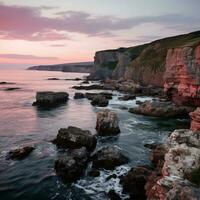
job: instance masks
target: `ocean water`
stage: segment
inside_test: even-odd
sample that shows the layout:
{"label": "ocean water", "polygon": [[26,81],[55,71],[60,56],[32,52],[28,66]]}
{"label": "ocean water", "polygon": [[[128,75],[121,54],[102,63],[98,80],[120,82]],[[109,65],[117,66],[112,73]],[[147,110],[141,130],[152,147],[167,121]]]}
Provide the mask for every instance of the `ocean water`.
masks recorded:
{"label": "ocean water", "polygon": [[[90,105],[90,101],[86,99],[74,100],[73,97],[75,90],[71,87],[81,83],[81,81],[71,81],[61,80],[51,81],[46,79],[53,77],[62,79],[81,78],[88,74],[53,72],[18,70],[0,70],[0,82],[4,81],[17,83],[12,85],[0,85],[0,199],[3,200],[41,200],[51,199],[54,200],[80,200],[89,199],[102,200],[107,199],[106,193],[111,189],[115,189],[122,197],[126,197],[121,193],[122,189],[119,183],[119,178],[106,181],[106,177],[112,174],[123,175],[133,166],[149,163],[149,150],[143,147],[144,143],[163,142],[171,131],[183,124],[187,124],[187,120],[175,119],[168,120],[131,114],[126,110],[121,109],[122,106],[131,107],[135,106],[135,100],[127,101],[119,101],[118,98],[122,94],[115,92],[113,98],[109,103],[108,108],[117,112],[120,120],[120,124],[121,134],[117,137],[110,137],[98,138],[97,150],[100,146],[115,145],[122,149],[123,153],[129,157],[130,161],[127,165],[120,166],[113,171],[105,170],[100,171],[100,177],[92,178],[87,176],[87,174],[74,184],[64,184],[56,175],[54,171],[54,162],[61,153],[51,142],[56,136],[59,129],[72,125],[89,130],[96,135],[95,127],[96,121],[96,112],[103,108],[94,107]],[[65,91],[69,93],[70,97],[69,101],[65,104],[56,108],[47,110],[41,110],[31,106],[35,99],[36,91],[48,91]],[[6,154],[11,150],[21,146],[30,144],[35,146],[36,148],[26,159],[18,161],[6,160]],[[9,87],[18,87],[22,89],[14,91],[4,91]],[[142,100],[151,99],[151,97],[137,97],[137,100]]]}

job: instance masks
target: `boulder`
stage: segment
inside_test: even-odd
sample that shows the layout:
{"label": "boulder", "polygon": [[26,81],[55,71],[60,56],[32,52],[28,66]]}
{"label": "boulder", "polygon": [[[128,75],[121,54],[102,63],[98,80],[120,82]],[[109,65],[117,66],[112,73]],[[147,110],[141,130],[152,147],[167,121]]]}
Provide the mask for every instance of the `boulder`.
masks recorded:
{"label": "boulder", "polygon": [[81,99],[85,98],[85,95],[82,93],[76,92],[74,96],[74,99]]}
{"label": "boulder", "polygon": [[194,109],[189,107],[183,106],[177,106],[174,104],[168,101],[169,102],[163,101],[155,100],[153,101],[146,101],[137,107],[131,108],[130,107],[129,112],[136,114],[140,114],[148,116],[159,117],[187,117],[189,112],[190,112]]}
{"label": "boulder", "polygon": [[96,106],[102,107],[106,107],[107,106],[109,102],[105,97],[101,95],[98,95],[94,97],[91,102],[91,105]]}
{"label": "boulder", "polygon": [[147,166],[140,166],[132,168],[126,175],[125,175],[120,178],[120,183],[122,184],[123,190],[124,193],[128,193],[130,195],[130,199],[146,200],[146,196],[145,185],[147,181],[147,179],[151,172],[150,168]]}
{"label": "boulder", "polygon": [[43,92],[37,92],[36,97],[36,102],[33,103],[33,106],[37,105],[42,106],[53,106],[57,105],[61,103],[65,103],[68,100],[69,94],[65,92],[54,92],[47,91]]}
{"label": "boulder", "polygon": [[93,98],[99,95],[103,96],[108,100],[112,99],[112,95],[114,94],[106,92],[105,92],[102,92],[98,93],[87,93],[85,94],[86,98],[90,99],[88,100],[93,100]]}
{"label": "boulder", "polygon": [[134,95],[128,94],[126,95],[125,95],[121,97],[120,97],[117,99],[125,101],[132,100],[136,99],[136,96]]}
{"label": "boulder", "polygon": [[121,199],[119,195],[119,194],[116,193],[115,190],[110,190],[107,195],[108,195],[109,199],[112,200],[121,200]]}
{"label": "boulder", "polygon": [[191,123],[191,129],[194,131],[200,131],[200,107],[198,108],[193,112],[190,113]]}
{"label": "boulder", "polygon": [[98,150],[92,157],[93,165],[92,163],[93,168],[98,168],[96,169],[102,168],[106,169],[111,170],[118,166],[125,164],[128,162],[128,158],[124,155],[123,155],[121,151],[118,147],[112,146],[105,146]]}
{"label": "boulder", "polygon": [[104,89],[103,85],[95,84],[94,85],[84,86],[83,85],[77,86],[76,86],[71,87],[77,90],[100,90]]}
{"label": "boulder", "polygon": [[107,110],[103,110],[97,113],[97,116],[96,129],[98,133],[98,135],[105,136],[118,135],[120,132],[119,124],[119,120],[117,114],[115,112],[105,109]]}
{"label": "boulder", "polygon": [[57,138],[54,141],[54,143],[58,146],[65,148],[75,148],[86,147],[87,149],[87,150],[91,151],[95,149],[97,140],[95,136],[91,134],[91,132],[87,130],[83,130],[79,128],[71,126],[67,127],[69,128],[61,128],[58,132]]}
{"label": "boulder", "polygon": [[7,156],[7,159],[23,159],[29,155],[35,148],[31,146],[27,146],[13,150],[10,151]]}
{"label": "boulder", "polygon": [[84,175],[85,170],[87,166],[88,158],[88,153],[85,147],[81,147],[83,148],[72,150],[55,161],[55,165],[54,167],[57,175],[61,177],[64,181],[69,183],[73,182],[77,180],[82,176]]}

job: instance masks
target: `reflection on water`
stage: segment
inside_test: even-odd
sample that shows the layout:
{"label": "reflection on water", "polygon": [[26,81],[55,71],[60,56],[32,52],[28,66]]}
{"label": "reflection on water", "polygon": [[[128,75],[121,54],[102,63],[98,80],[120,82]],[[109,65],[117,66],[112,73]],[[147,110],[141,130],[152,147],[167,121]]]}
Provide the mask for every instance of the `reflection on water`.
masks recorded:
{"label": "reflection on water", "polygon": [[[125,102],[118,100],[118,92],[110,102],[108,108],[112,109],[118,113],[120,121],[121,134],[117,137],[113,137],[99,138],[97,146],[99,147],[103,145],[111,144],[119,146],[130,159],[130,164],[117,168],[114,172],[106,171],[101,171],[101,176],[96,178],[84,177],[75,184],[69,185],[64,185],[55,174],[53,168],[55,159],[62,153],[50,142],[56,136],[58,129],[72,125],[89,130],[95,135],[96,112],[101,108],[92,107],[87,99],[73,100],[74,91],[72,86],[82,81],[73,81],[57,80],[51,81],[46,79],[53,77],[62,79],[82,77],[83,74],[52,72],[33,71],[17,70],[0,70],[0,81],[15,82],[15,85],[0,85],[0,109],[1,113],[0,118],[0,198],[3,200],[18,199],[22,200],[33,199],[57,199],[61,200],[68,199],[78,200],[83,199],[107,199],[106,194],[106,190],[114,188],[120,193],[121,189],[119,183],[119,179],[112,179],[106,183],[106,177],[113,173],[120,174],[124,173],[132,166],[148,163],[148,150],[142,146],[147,143],[163,141],[173,128],[185,123],[179,120],[166,120],[136,115],[130,113],[126,110],[121,109],[122,106],[129,108],[135,105],[135,100]],[[42,109],[32,106],[32,103],[35,99],[35,95],[36,91],[67,91],[71,97],[67,103],[52,109]],[[8,151],[25,144],[33,144],[36,148],[29,157],[21,161],[4,160]],[[3,91],[8,87],[14,87],[20,87],[20,90],[12,91]],[[150,98],[139,97],[137,100],[145,100]]]}

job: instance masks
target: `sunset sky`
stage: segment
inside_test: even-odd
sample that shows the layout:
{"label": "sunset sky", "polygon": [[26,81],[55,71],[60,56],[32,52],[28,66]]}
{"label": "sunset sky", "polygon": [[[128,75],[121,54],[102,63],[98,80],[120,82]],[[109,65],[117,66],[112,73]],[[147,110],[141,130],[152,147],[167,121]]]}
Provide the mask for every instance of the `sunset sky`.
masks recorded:
{"label": "sunset sky", "polygon": [[41,64],[48,64],[87,61],[92,61],[94,56],[95,51],[113,48],[132,46],[168,36],[190,32],[200,29],[200,16],[199,12],[200,4],[200,0],[119,0],[26,0],[0,0],[0,67],[7,66],[27,66]]}

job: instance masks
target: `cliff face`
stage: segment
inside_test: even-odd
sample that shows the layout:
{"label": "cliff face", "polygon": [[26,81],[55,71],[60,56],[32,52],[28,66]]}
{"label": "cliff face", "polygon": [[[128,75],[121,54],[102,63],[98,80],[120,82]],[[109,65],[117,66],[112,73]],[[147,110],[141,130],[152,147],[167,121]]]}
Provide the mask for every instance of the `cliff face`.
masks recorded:
{"label": "cliff face", "polygon": [[167,56],[166,59],[166,71],[164,77],[165,81],[164,86],[164,90],[172,99],[176,104],[180,105],[184,104],[191,105],[200,106],[200,44],[194,48],[192,47],[185,47],[172,49],[168,50]]}

